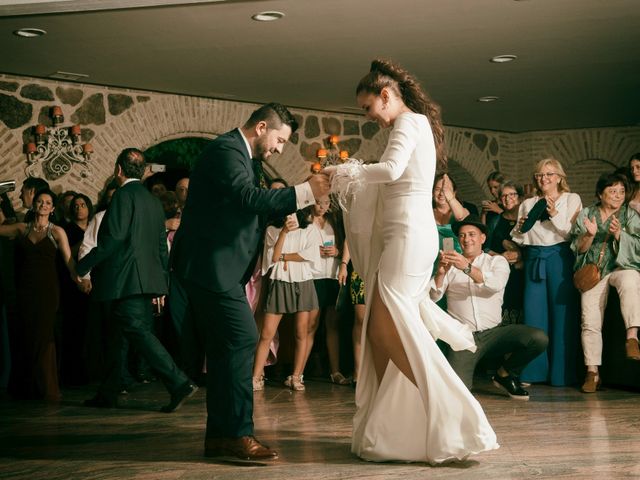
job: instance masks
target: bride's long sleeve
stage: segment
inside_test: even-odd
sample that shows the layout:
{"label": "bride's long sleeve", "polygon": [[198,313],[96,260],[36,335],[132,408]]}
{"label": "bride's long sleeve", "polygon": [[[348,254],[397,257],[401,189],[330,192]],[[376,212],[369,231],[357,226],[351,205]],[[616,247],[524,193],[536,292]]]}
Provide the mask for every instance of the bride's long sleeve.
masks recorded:
{"label": "bride's long sleeve", "polygon": [[[402,114],[397,118],[393,129],[390,134],[387,146],[378,164],[359,165],[357,169],[350,169],[348,176],[357,177],[361,181],[368,183],[385,183],[397,180],[403,173],[407,167],[411,154],[415,150],[420,130],[417,117],[413,115],[406,115]],[[344,174],[349,167],[346,164],[338,167],[337,174]]]}

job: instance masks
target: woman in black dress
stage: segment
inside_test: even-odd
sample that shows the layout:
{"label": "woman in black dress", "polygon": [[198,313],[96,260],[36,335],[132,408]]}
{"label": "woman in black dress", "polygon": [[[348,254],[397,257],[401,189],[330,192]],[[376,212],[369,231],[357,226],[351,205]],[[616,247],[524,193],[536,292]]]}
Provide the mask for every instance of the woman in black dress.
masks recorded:
{"label": "woman in black dress", "polygon": [[504,324],[523,323],[523,307],[524,273],[521,248],[512,241],[511,233],[517,221],[519,207],[523,197],[524,191],[522,186],[511,181],[507,181],[500,185],[498,196],[504,209],[502,213],[491,218],[487,226],[489,234],[485,247],[490,255],[503,255],[509,263],[511,271],[504,295],[502,316]]}
{"label": "woman in black dress", "polygon": [[12,339],[12,348],[17,350],[19,361],[12,375],[19,374],[18,378],[12,379],[10,393],[18,398],[36,398],[51,401],[58,401],[61,397],[58,381],[54,335],[54,327],[59,301],[59,287],[56,266],[56,257],[59,250],[72,277],[76,280],[75,268],[66,234],[62,228],[53,224],[50,220],[53,216],[56,195],[46,188],[36,193],[33,203],[34,218],[32,222],[7,225],[0,225],[0,235],[16,239],[15,247],[18,335]]}
{"label": "woman in black dress", "polygon": [[[88,384],[87,345],[87,332],[89,305],[89,296],[79,290],[66,271],[59,270],[61,293],[62,318],[61,365],[61,381],[63,385],[74,386]],[[70,221],[64,225],[70,247],[73,260],[78,261],[78,252],[83,240],[85,231],[89,222],[93,216],[93,206],[91,200],[84,194],[76,193],[73,197],[69,206]]]}

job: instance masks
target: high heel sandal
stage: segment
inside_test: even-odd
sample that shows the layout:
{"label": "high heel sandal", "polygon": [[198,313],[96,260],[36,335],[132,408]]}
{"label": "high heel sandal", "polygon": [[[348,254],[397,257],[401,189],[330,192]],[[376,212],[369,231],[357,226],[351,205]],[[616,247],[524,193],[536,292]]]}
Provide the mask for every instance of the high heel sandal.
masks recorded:
{"label": "high heel sandal", "polygon": [[260,391],[264,390],[264,387],[265,379],[264,375],[260,375],[259,377],[252,377],[253,387],[253,391]]}
{"label": "high heel sandal", "polygon": [[594,393],[600,389],[601,381],[600,376],[599,378],[599,373],[595,372],[587,371],[584,384],[582,386],[581,390],[585,393]]}
{"label": "high heel sandal", "polygon": [[292,390],[297,391],[305,391],[305,387],[303,379],[303,374],[299,375],[289,375],[285,380],[283,384]]}
{"label": "high heel sandal", "polygon": [[348,385],[352,382],[349,379],[345,378],[343,374],[341,372],[337,371],[338,372],[331,373],[330,376],[331,382],[335,384],[342,385]]}

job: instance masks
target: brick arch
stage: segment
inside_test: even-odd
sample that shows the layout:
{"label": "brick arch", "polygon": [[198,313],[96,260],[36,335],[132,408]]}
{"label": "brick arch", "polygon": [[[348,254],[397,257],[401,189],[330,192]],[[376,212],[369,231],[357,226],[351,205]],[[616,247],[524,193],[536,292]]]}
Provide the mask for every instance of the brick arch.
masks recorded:
{"label": "brick arch", "polygon": [[613,172],[618,166],[610,160],[595,158],[587,158],[579,160],[573,164],[572,172],[569,181],[570,186],[572,191],[580,195],[584,206],[591,205],[595,200],[595,188],[598,178],[604,173]]}
{"label": "brick arch", "polygon": [[566,166],[573,167],[579,163],[593,159],[605,159],[614,166],[623,166],[637,150],[638,146],[631,134],[632,128],[618,130],[608,129],[589,129],[563,132],[554,136],[548,147],[549,155],[559,160]]}
{"label": "brick arch", "polygon": [[465,201],[472,203],[479,207],[482,201],[488,197],[488,192],[483,191],[484,182],[483,179],[480,180],[472,175],[461,163],[454,159],[449,159],[448,164],[448,170],[451,177],[455,181],[457,188],[458,196]]}
{"label": "brick arch", "polygon": [[177,132],[155,140],[153,144],[141,148],[145,151],[164,142],[178,139],[187,138],[194,138],[213,139],[220,135],[216,133],[200,132]]}
{"label": "brick arch", "polygon": [[[489,194],[488,190],[484,181],[492,171],[499,169],[499,157],[491,153],[489,148],[485,146],[482,150],[473,142],[472,137],[475,131],[471,131],[453,127],[446,128],[446,137],[447,151],[450,164],[457,165],[460,169],[471,177],[475,186],[475,191],[463,192],[465,200],[476,202],[471,198],[482,200]],[[500,148],[498,136],[490,132],[481,132],[487,135],[489,141],[494,140]]]}
{"label": "brick arch", "polygon": [[96,153],[95,157],[92,161],[92,175],[83,185],[84,191],[91,196],[97,196],[107,178],[113,173],[113,163],[121,150],[129,146],[135,146],[143,150],[164,141],[186,136],[208,138],[214,138],[244,122],[256,107],[252,104],[223,102],[219,100],[190,97],[161,96],[146,102],[137,104],[122,115],[110,119],[106,128],[102,129],[92,140]]}

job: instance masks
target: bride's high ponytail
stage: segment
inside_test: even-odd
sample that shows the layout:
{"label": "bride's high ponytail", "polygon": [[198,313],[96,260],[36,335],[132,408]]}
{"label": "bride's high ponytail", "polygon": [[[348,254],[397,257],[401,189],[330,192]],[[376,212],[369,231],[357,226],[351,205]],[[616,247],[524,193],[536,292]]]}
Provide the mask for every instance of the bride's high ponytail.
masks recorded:
{"label": "bride's high ponytail", "polygon": [[447,162],[444,130],[441,117],[441,109],[423,90],[415,77],[395,63],[381,59],[374,59],[371,64],[370,72],[360,81],[356,89],[356,93],[365,92],[379,95],[384,87],[393,89],[402,99],[406,106],[415,112],[425,115],[429,120],[434,138],[439,169],[445,171]]}

